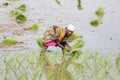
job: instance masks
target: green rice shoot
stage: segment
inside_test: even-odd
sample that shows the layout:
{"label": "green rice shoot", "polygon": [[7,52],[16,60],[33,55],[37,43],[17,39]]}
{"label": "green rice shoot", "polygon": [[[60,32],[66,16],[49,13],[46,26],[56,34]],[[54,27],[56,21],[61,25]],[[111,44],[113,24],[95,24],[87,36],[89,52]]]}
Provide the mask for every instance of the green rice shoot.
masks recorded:
{"label": "green rice shoot", "polygon": [[95,12],[96,15],[101,18],[104,16],[104,9],[101,7],[99,7]]}
{"label": "green rice shoot", "polygon": [[23,14],[18,14],[15,18],[16,21],[22,23],[26,21],[27,19],[27,17]]}
{"label": "green rice shoot", "polygon": [[58,5],[60,5],[61,4],[59,0],[55,0]]}
{"label": "green rice shoot", "polygon": [[5,2],[4,4],[3,2],[3,6],[7,6],[5,7],[9,6],[10,3],[9,2]]}
{"label": "green rice shoot", "polygon": [[16,15],[15,16],[19,14],[20,13],[16,8],[15,10],[11,10],[10,14],[12,15]]}
{"label": "green rice shoot", "polygon": [[18,43],[18,41],[13,39],[4,39],[3,38],[2,43],[8,45],[13,45],[17,43]]}
{"label": "green rice shoot", "polygon": [[26,4],[22,4],[17,8],[20,10],[25,11],[26,9]]}
{"label": "green rice shoot", "polygon": [[98,26],[100,24],[98,20],[93,20],[90,22],[91,26],[97,27],[95,26]]}
{"label": "green rice shoot", "polygon": [[38,30],[39,28],[38,24],[33,24],[29,26],[28,29],[34,30]]}

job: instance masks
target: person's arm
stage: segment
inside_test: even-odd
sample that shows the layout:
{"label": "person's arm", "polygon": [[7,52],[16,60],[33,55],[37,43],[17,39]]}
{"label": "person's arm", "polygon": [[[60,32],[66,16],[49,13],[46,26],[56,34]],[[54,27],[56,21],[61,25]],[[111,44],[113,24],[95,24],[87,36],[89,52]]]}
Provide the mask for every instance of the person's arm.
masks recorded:
{"label": "person's arm", "polygon": [[[62,41],[66,34],[66,30],[65,32],[62,28],[58,28],[60,29],[56,32],[57,39],[56,42],[59,47],[63,49],[65,49],[65,48],[66,42],[65,40],[65,43],[62,43]],[[67,43],[67,46],[69,46],[69,48],[66,48],[67,50],[71,50],[71,48]]]}
{"label": "person's arm", "polygon": [[70,47],[66,41],[66,45],[69,50],[73,49],[71,47],[71,45]]}
{"label": "person's arm", "polygon": [[59,47],[63,49],[65,49],[65,48],[62,44],[61,45],[59,40],[58,39],[56,42]]}
{"label": "person's arm", "polygon": [[[63,49],[68,49],[66,50],[71,51],[72,50],[70,46],[68,45],[66,41],[64,42],[57,41],[58,46]],[[68,47],[65,47],[66,46]]]}
{"label": "person's arm", "polygon": [[66,40],[66,46],[69,47],[70,47],[67,42]]}

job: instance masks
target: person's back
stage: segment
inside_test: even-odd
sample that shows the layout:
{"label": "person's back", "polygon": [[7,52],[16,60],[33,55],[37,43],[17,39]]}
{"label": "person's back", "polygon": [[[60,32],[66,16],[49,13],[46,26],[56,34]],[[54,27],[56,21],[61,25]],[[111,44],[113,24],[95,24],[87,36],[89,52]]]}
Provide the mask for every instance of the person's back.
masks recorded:
{"label": "person's back", "polygon": [[54,41],[58,38],[60,40],[62,40],[66,34],[66,30],[63,28],[59,26],[53,26],[55,25],[48,27],[44,34],[43,41],[45,43],[49,42],[50,41]]}

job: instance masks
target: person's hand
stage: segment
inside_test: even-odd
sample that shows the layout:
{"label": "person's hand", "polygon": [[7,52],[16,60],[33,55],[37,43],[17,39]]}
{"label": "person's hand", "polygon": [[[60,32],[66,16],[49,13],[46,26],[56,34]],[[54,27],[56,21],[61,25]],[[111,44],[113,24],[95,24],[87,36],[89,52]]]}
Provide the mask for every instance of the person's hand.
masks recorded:
{"label": "person's hand", "polygon": [[69,46],[67,47],[71,50],[73,49]]}
{"label": "person's hand", "polygon": [[70,46],[66,48],[69,53],[72,49]]}

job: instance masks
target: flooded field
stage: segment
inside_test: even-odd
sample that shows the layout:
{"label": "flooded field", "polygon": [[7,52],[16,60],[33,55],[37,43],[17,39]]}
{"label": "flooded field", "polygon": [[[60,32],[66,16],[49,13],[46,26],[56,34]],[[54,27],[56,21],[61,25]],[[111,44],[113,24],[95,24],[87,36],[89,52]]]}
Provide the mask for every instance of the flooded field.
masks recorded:
{"label": "flooded field", "polygon": [[[23,42],[12,46],[8,46],[3,44],[0,44],[0,53],[3,53],[10,50],[11,51],[34,51],[39,50],[39,48],[36,42],[37,39],[43,37],[43,34],[46,29],[49,25],[58,25],[65,26],[65,25],[70,23],[74,25],[75,27],[75,33],[82,35],[85,42],[85,47],[84,45],[83,50],[99,51],[99,52],[103,53],[116,52],[120,52],[120,25],[119,27],[120,21],[120,1],[118,0],[93,0],[82,0],[82,4],[83,8],[82,10],[78,10],[77,7],[77,0],[60,0],[61,4],[62,5],[58,5],[54,0],[24,0],[12,1],[8,7],[4,7],[3,4],[8,0],[0,0],[0,41],[4,39],[5,38],[11,38]],[[10,14],[10,11],[14,9],[21,4],[26,4],[27,6],[26,10],[27,11],[23,12],[27,17],[28,18],[26,22],[23,24],[19,24],[14,21],[13,20]],[[103,24],[102,24],[97,27],[93,27],[88,23],[92,20],[96,18],[95,13],[94,15],[95,10],[99,7],[103,7],[105,11],[105,14],[103,18]],[[23,29],[34,23],[38,24],[39,26],[39,30],[37,31],[27,30]]]}
{"label": "flooded field", "polygon": [[[78,11],[78,2],[81,0],[0,0],[0,80],[56,80],[118,80],[120,77],[120,53],[119,55],[120,49],[120,15],[119,17],[120,11],[120,0],[82,0],[82,4],[83,9]],[[45,54],[42,54],[42,50],[41,45],[42,41],[41,39],[45,30],[46,30],[48,26],[53,25],[57,25],[64,26],[69,23],[75,25],[75,33],[82,36],[85,43],[82,49],[81,43],[83,43],[80,39],[76,40],[75,43],[71,44],[73,50],[69,52],[67,51],[63,52],[66,54],[62,54],[60,48],[53,47],[49,47],[50,51]],[[95,11],[101,7],[104,9],[104,15],[101,19],[103,23],[98,26],[90,26],[90,22],[98,18],[95,14]],[[25,21],[21,24],[17,22],[21,22],[15,17],[18,13],[22,13],[19,15],[23,17],[19,18]],[[34,30],[30,29],[32,24]],[[21,9],[17,13],[16,9]],[[5,45],[11,43],[15,45]],[[23,4],[21,8],[19,6]],[[16,12],[12,12],[13,9]],[[39,38],[39,44],[37,42]],[[5,42],[9,40],[11,42]],[[21,54],[15,54],[19,52]]]}

